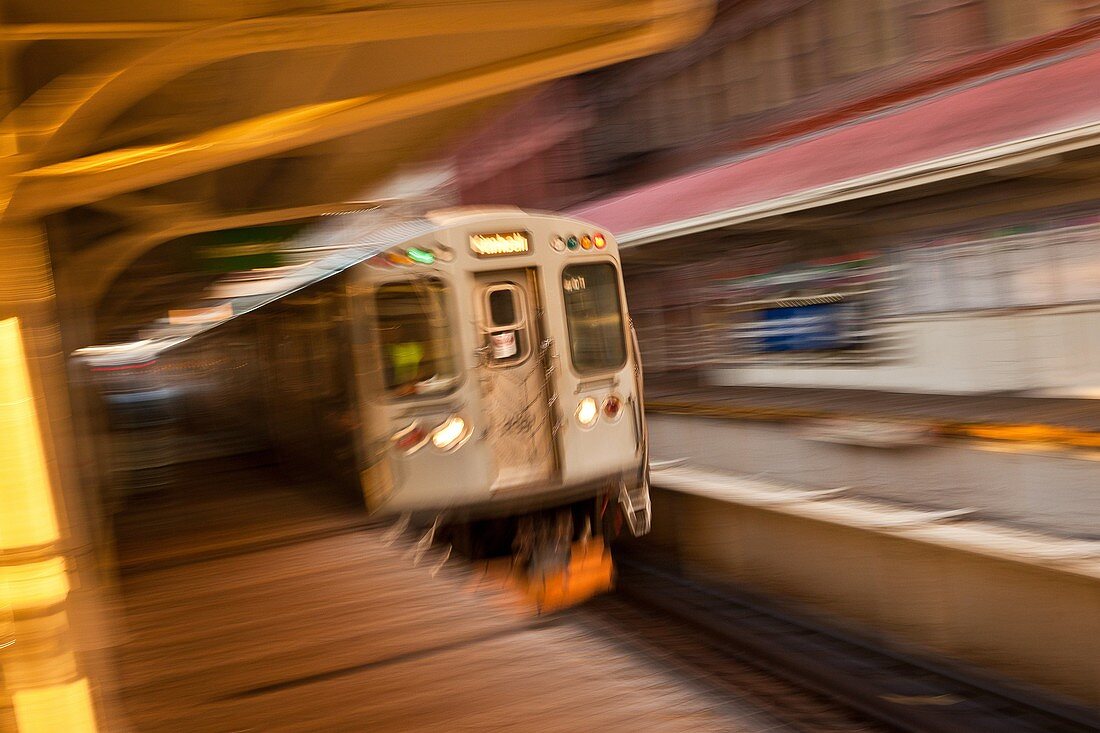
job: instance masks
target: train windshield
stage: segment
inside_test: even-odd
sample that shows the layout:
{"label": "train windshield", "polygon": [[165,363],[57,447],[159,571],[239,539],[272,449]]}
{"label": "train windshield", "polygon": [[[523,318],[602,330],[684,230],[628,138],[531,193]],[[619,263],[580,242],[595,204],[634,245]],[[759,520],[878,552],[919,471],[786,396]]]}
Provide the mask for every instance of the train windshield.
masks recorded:
{"label": "train windshield", "polygon": [[448,294],[446,285],[440,280],[433,279],[383,284],[378,289],[375,300],[387,391],[400,396],[421,395],[448,391],[457,382],[452,339],[446,306]]}
{"label": "train windshield", "polygon": [[573,365],[578,372],[587,373],[617,369],[625,363],[626,349],[617,271],[609,262],[567,266],[563,271],[562,282]]}

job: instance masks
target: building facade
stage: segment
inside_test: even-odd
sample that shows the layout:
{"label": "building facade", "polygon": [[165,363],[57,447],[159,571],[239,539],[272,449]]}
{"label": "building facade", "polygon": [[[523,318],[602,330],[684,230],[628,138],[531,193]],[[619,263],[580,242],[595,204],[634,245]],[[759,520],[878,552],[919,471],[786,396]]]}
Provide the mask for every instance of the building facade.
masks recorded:
{"label": "building facade", "polygon": [[1100,2],[1084,0],[799,0],[723,2],[711,30],[683,49],[555,83],[524,99],[466,141],[454,160],[462,203],[512,203],[534,208],[571,210],[613,230],[626,247],[629,291],[650,372],[690,370],[715,383],[950,392],[1018,390],[1081,391],[1100,380],[1100,257],[1091,253],[1100,230],[1100,167],[1094,137],[1100,106],[1088,90],[1100,71]]}

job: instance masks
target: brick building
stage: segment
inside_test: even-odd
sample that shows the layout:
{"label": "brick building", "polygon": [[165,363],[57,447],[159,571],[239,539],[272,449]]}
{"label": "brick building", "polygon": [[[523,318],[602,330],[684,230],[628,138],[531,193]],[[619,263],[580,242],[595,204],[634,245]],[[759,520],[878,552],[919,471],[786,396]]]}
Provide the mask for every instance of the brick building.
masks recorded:
{"label": "brick building", "polygon": [[902,391],[1079,390],[1100,382],[1100,278],[1100,260],[1090,246],[1100,232],[1100,98],[1094,91],[1100,68],[1100,3],[1093,0],[726,0],[706,34],[676,51],[565,80],[541,89],[498,115],[462,144],[454,162],[462,203],[513,203],[533,208],[570,210],[612,230],[624,246],[630,296],[650,371],[692,368],[717,384],[864,387]]}
{"label": "brick building", "polygon": [[1060,39],[1076,25],[1100,15],[1099,0],[724,0],[709,32],[682,49],[560,81],[535,93],[468,139],[456,162],[463,203],[509,202],[547,209],[560,209],[812,128],[828,125],[842,112],[855,115],[982,74],[1014,63],[1013,55],[999,60],[996,53],[1045,37],[1048,42],[1016,59],[1061,50]]}

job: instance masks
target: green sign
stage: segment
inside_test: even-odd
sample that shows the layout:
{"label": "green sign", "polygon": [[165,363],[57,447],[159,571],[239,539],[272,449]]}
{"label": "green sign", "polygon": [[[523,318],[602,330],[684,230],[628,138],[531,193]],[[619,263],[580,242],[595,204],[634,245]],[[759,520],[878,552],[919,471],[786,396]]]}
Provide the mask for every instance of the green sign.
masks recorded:
{"label": "green sign", "polygon": [[218,272],[233,272],[282,266],[283,262],[283,251],[286,243],[297,237],[302,224],[247,227],[200,234],[188,238],[202,269]]}

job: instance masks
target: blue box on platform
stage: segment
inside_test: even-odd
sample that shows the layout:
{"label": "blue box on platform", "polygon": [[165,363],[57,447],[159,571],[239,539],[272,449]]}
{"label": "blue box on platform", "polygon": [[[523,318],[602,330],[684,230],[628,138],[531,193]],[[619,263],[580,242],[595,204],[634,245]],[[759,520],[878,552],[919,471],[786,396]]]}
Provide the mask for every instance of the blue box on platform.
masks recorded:
{"label": "blue box on platform", "polygon": [[774,352],[840,349],[851,345],[851,335],[847,310],[842,303],[827,303],[787,307],[777,307],[764,310],[759,324],[760,344],[763,351]]}

